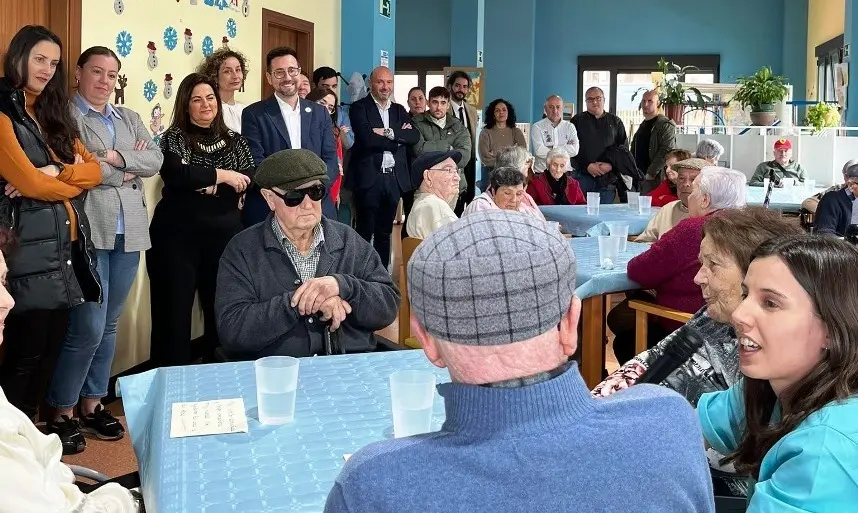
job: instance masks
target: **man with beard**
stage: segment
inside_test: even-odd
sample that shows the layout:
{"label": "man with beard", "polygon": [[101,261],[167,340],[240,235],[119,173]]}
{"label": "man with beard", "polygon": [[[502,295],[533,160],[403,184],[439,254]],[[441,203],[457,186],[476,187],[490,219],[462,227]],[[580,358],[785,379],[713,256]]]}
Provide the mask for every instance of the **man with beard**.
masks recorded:
{"label": "man with beard", "polygon": [[[327,166],[329,179],[327,183],[328,190],[339,174],[339,164],[331,119],[326,109],[317,103],[299,98],[301,70],[295,50],[288,47],[278,47],[268,52],[266,59],[266,79],[275,91],[272,96],[248,106],[242,113],[242,135],[247,139],[256,166],[260,165],[265,158],[284,149],[307,149],[320,156]],[[258,186],[254,185],[247,190],[242,216],[244,226],[248,227],[263,221],[271,211],[262,196]],[[327,194],[322,202],[322,214],[331,219],[337,219],[336,208]]]}
{"label": "man with beard", "polygon": [[450,92],[450,112],[470,131],[471,143],[471,149],[469,161],[464,167],[464,176],[466,184],[464,191],[460,196],[454,212],[460,217],[464,210],[465,206],[472,201],[475,195],[476,169],[476,151],[477,109],[465,101],[472,86],[471,77],[464,71],[456,70],[449,75],[447,82],[447,86]]}
{"label": "man with beard", "polygon": [[666,177],[665,161],[667,153],[675,147],[675,123],[665,116],[659,113],[660,102],[656,90],[646,91],[641,100],[640,107],[645,119],[635,133],[631,146],[631,152],[639,169],[645,173],[645,177],[641,184],[641,195],[647,194],[656,188]]}

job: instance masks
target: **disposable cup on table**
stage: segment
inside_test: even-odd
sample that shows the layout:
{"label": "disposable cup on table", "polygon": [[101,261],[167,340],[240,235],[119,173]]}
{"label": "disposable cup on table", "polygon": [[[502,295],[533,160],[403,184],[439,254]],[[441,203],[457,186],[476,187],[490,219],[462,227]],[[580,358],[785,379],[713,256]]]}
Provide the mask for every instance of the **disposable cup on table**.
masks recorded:
{"label": "disposable cup on table", "polygon": [[400,438],[429,432],[431,428],[431,420],[436,380],[434,373],[428,371],[408,370],[400,370],[392,373],[389,378],[390,383],[394,433],[395,438]]}
{"label": "disposable cup on table", "polygon": [[636,210],[638,209],[640,194],[639,192],[628,192],[627,195],[629,209]]}
{"label": "disposable cup on table", "polygon": [[620,246],[619,251],[624,253],[627,249],[627,245],[629,232],[629,226],[628,222],[618,221],[606,223],[609,229],[609,234],[612,236],[617,236],[620,240]]}
{"label": "disposable cup on table", "polygon": [[651,209],[652,197],[648,196],[641,196],[639,199],[639,215],[651,215]]}
{"label": "disposable cup on table", "polygon": [[611,235],[607,236],[598,236],[599,253],[600,268],[611,269],[617,264],[620,248],[620,239],[618,236]]}
{"label": "disposable cup on table", "polygon": [[260,423],[270,425],[279,425],[291,422],[294,418],[295,403],[297,388],[299,365],[299,359],[286,356],[271,356],[256,360],[254,364],[256,381],[258,409],[258,416]]}
{"label": "disposable cup on table", "polygon": [[764,178],[763,181],[763,191],[764,193],[767,192],[770,184],[770,179],[768,178]]}
{"label": "disposable cup on table", "polygon": [[587,215],[599,215],[600,202],[601,198],[600,193],[596,192],[587,192]]}

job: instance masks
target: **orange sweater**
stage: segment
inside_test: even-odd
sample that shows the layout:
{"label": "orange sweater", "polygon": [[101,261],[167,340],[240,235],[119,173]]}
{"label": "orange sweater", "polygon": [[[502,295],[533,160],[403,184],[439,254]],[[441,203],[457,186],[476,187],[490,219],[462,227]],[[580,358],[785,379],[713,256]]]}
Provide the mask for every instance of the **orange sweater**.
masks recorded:
{"label": "orange sweater", "polygon": [[[77,226],[75,213],[69,201],[80,194],[86,189],[90,189],[100,184],[102,179],[100,165],[79,139],[75,139],[75,152],[81,155],[85,163],[80,164],[64,163],[64,170],[55,178],[40,172],[30,161],[19,144],[15,135],[11,119],[0,112],[0,162],[5,163],[0,168],[0,176],[13,186],[25,197],[46,201],[63,201],[70,219],[71,240],[77,240]],[[32,108],[38,96],[27,91],[25,95],[27,112],[35,119]],[[51,158],[59,162],[58,158],[51,150]]]}

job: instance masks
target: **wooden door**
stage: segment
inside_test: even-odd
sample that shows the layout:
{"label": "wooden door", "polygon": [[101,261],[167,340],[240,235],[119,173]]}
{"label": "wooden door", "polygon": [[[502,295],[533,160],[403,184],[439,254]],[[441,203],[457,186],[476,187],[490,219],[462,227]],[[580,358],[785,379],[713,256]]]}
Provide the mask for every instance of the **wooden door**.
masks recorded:
{"label": "wooden door", "polygon": [[[296,50],[299,64],[302,69],[302,73],[312,80],[314,47],[314,23],[266,9],[262,9],[262,43],[260,63],[266,63],[267,53],[272,49],[279,46],[287,46]],[[273,94],[273,90],[263,75],[262,80],[262,98],[266,98]]]}
{"label": "wooden door", "polygon": [[4,0],[0,17],[0,55],[5,55],[9,42],[22,26],[29,25],[42,25],[48,27],[58,35],[63,43],[63,58],[68,75],[69,88],[73,85],[73,72],[77,59],[81,52],[80,41],[82,6],[82,0]]}

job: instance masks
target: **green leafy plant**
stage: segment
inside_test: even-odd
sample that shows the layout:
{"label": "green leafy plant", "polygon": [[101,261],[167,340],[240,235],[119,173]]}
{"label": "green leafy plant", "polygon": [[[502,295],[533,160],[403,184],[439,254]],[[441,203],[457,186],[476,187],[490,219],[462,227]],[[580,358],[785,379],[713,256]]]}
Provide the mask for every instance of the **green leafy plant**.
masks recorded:
{"label": "green leafy plant", "polygon": [[772,110],[772,105],[783,100],[789,92],[786,86],[787,78],[774,74],[769,66],[762,66],[754,75],[739,77],[736,82],[741,85],[731,100],[739,103],[743,109],[751,105],[753,112],[767,112]]}
{"label": "green leafy plant", "polygon": [[[662,57],[657,63],[657,69],[663,75],[656,87],[661,105],[684,105],[699,108],[705,108],[708,102],[712,101],[711,97],[704,95],[697,87],[685,87],[683,83],[687,74],[691,71],[699,70],[694,66],[686,66],[682,67],[672,62],[667,61]],[[634,102],[639,93],[648,91],[648,88],[640,88],[631,97]]]}
{"label": "green leafy plant", "polygon": [[811,106],[807,110],[805,122],[806,124],[814,127],[814,133],[820,132],[827,127],[835,127],[840,125],[840,115],[836,106],[825,102],[821,102]]}

